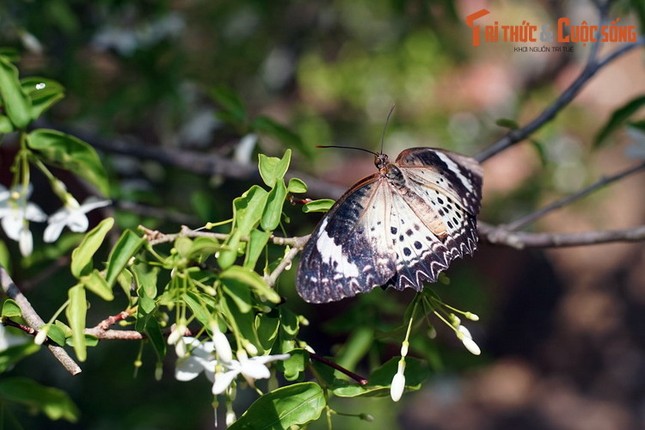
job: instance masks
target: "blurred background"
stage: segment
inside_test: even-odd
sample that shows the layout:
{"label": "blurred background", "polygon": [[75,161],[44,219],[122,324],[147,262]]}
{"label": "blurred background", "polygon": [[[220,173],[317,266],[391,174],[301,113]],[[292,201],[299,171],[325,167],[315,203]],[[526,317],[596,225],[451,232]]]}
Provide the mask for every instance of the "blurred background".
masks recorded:
{"label": "blurred background", "polygon": [[[144,226],[174,233],[182,223],[195,227],[230,216],[231,200],[257,180],[254,165],[258,152],[279,156],[289,147],[294,151],[293,174],[308,180],[311,198],[334,197],[374,169],[372,157],[359,152],[315,149],[316,144],[355,146],[377,151],[390,106],[397,106],[385,133],[384,151],[394,158],[404,147],[435,146],[475,155],[508,131],[495,123],[504,117],[523,125],[553,101],[582,70],[591,45],[575,44],[572,52],[518,52],[509,41],[472,46],[472,30],[464,24],[466,16],[486,7],[492,15],[477,22],[554,24],[560,16],[597,24],[598,12],[592,1],[424,1],[420,0],[232,1],[5,0],[0,5],[0,46],[20,49],[22,74],[56,78],[66,89],[66,96],[39,125],[60,129],[80,136],[99,149],[112,179],[115,210],[121,227]],[[336,429],[502,429],[623,430],[645,428],[645,252],[642,242],[551,250],[518,250],[482,245],[475,257],[458,263],[449,272],[450,284],[433,287],[449,304],[481,315],[469,328],[484,351],[481,357],[470,356],[444,327],[437,325],[438,339],[430,339],[424,325],[415,334],[411,355],[427,360],[433,370],[423,388],[394,405],[390,399],[342,400],[333,403],[340,412],[372,413],[373,423],[335,416]],[[486,161],[482,220],[496,224],[509,222],[643,158],[643,132],[620,130],[602,145],[594,145],[598,132],[616,109],[645,92],[643,51],[636,49],[600,71],[568,107],[527,141]],[[83,413],[79,424],[50,422],[25,414],[26,428],[73,429],[206,429],[214,426],[210,390],[204,377],[187,384],[174,381],[172,357],[160,381],[155,381],[154,355],[149,347],[142,350],[144,366],[134,375],[140,344],[106,343],[91,350],[82,374],[72,379],[45,351],[20,363],[14,372],[69,391]],[[381,331],[401,325],[410,295],[378,292],[332,305],[308,306],[293,293],[293,270],[280,280],[280,293],[312,323],[301,335],[321,353],[336,355],[342,363],[368,374],[370,363],[397,355],[401,337],[386,337]],[[645,223],[644,176],[629,177],[539,221],[535,231],[564,232],[626,228]],[[70,282],[63,249],[37,243],[35,256],[22,263],[12,242],[13,277],[46,320],[64,302]],[[319,218],[289,207],[285,235],[309,234]],[[630,8],[640,2],[615,1],[609,19],[621,18],[620,25],[639,25]],[[18,146],[8,141],[0,147],[0,182],[8,186],[8,168]],[[59,204],[35,193],[33,198],[50,214]],[[105,316],[120,311],[118,301],[93,312]],[[68,186],[76,195],[90,192],[70,176]],[[239,413],[253,399],[240,394]],[[605,43],[601,54],[620,47],[621,43]]]}

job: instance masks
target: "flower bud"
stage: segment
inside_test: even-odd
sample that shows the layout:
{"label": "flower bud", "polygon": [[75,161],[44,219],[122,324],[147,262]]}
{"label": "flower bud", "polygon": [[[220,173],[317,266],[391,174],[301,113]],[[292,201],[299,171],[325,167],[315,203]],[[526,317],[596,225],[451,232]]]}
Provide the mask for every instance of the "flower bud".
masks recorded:
{"label": "flower bud", "polygon": [[43,326],[38,332],[34,340],[35,344],[40,345],[42,345],[47,339],[48,330],[48,326]]}
{"label": "flower bud", "polygon": [[402,396],[405,388],[405,377],[404,373],[405,367],[405,362],[403,358],[398,362],[398,368],[397,372],[394,376],[390,388],[390,393],[391,397],[394,402],[398,402]]}
{"label": "flower bud", "polygon": [[457,332],[457,336],[468,350],[470,352],[475,355],[481,355],[481,350],[474,340],[473,340],[471,335],[469,331],[466,327],[459,325]]}

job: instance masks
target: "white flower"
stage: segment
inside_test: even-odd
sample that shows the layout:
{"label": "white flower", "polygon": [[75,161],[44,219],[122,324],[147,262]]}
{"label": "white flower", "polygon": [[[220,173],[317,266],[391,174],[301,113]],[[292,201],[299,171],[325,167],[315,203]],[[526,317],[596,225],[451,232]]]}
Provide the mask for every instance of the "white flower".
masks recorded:
{"label": "white flower", "polygon": [[33,249],[33,238],[29,226],[29,221],[41,222],[46,220],[46,214],[35,204],[27,201],[31,193],[31,186],[23,187],[24,186],[13,187],[10,191],[0,185],[0,215],[2,227],[7,235],[11,240],[18,241],[20,250],[23,256],[29,256]]}
{"label": "white flower", "polygon": [[49,217],[48,221],[48,225],[44,233],[44,242],[51,243],[58,239],[64,227],[68,226],[71,231],[79,233],[84,232],[88,229],[89,223],[86,213],[90,212],[91,210],[109,205],[111,202],[108,200],[101,200],[95,197],[90,197],[80,206],[77,201],[71,197],[65,202],[65,206]]}
{"label": "white flower", "polygon": [[472,336],[468,329],[461,324],[457,329],[457,336],[468,350],[470,352],[475,355],[481,355],[481,350],[474,340],[473,341]]}
{"label": "white flower", "polygon": [[398,368],[397,372],[394,376],[390,388],[390,393],[391,397],[394,402],[398,402],[401,398],[405,388],[405,377],[404,373],[405,369],[405,362],[403,358],[398,362]]}
{"label": "white flower", "polygon": [[[238,352],[238,360],[233,360],[229,342],[224,334],[220,332],[214,332],[214,342],[201,342],[196,338],[185,337],[184,342],[193,348],[189,356],[180,357],[176,364],[175,377],[181,381],[188,381],[193,379],[203,371],[213,383],[212,391],[214,395],[222,394],[231,384],[235,378],[241,374],[252,387],[255,380],[270,378],[270,372],[266,364],[273,361],[289,359],[289,354],[270,355],[248,358],[244,351]],[[215,359],[214,352],[219,356],[219,360]]]}

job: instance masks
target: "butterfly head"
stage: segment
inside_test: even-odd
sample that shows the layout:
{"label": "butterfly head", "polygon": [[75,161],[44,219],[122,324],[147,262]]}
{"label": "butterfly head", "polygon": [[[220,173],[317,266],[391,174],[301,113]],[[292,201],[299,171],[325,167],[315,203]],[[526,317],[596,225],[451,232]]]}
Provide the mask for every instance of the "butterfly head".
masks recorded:
{"label": "butterfly head", "polygon": [[378,172],[384,175],[387,174],[390,165],[388,156],[386,154],[382,153],[375,153],[374,163],[376,168],[380,171]]}

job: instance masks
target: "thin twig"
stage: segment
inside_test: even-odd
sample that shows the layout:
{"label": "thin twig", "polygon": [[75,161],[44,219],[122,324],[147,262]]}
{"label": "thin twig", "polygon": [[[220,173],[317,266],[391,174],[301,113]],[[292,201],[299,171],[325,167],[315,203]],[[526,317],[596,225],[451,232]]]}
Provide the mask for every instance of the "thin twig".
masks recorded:
{"label": "thin twig", "polygon": [[[0,266],[0,283],[7,296],[15,301],[20,308],[22,317],[32,329],[36,330],[45,324],[42,319],[33,308],[28,300],[21,292],[13,281],[4,267]],[[80,367],[62,347],[50,344],[47,347],[54,356],[65,368],[69,372],[73,375],[77,375],[82,371]]]}
{"label": "thin twig", "polygon": [[582,189],[577,192],[563,198],[555,201],[532,213],[526,215],[510,223],[506,224],[502,227],[508,230],[513,231],[517,230],[533,222],[554,210],[565,206],[592,193],[598,189],[608,185],[613,182],[620,180],[645,168],[645,161],[637,164],[610,176],[604,177],[589,186]]}
{"label": "thin twig", "polygon": [[503,227],[497,227],[483,222],[479,222],[479,232],[481,240],[492,244],[508,246],[516,249],[533,248],[553,248],[594,245],[616,242],[636,242],[645,240],[645,226],[640,226],[626,229],[602,231],[594,231],[570,233],[539,233],[519,232],[511,231]]}
{"label": "thin twig", "polygon": [[357,374],[322,356],[312,352],[308,352],[311,358],[337,370],[346,375],[357,382],[362,386],[367,385],[368,383],[368,379]]}
{"label": "thin twig", "polygon": [[632,43],[627,44],[605,56],[603,59],[597,60],[595,57],[596,43],[592,49],[592,54],[588,62],[580,74],[564,92],[549,106],[535,118],[524,126],[515,130],[511,131],[489,147],[479,153],[475,157],[480,163],[505,150],[511,146],[522,141],[532,134],[546,123],[554,119],[559,112],[573,100],[587,82],[602,68],[611,62],[633,49],[644,44],[645,44],[645,38],[639,37],[637,41]]}

